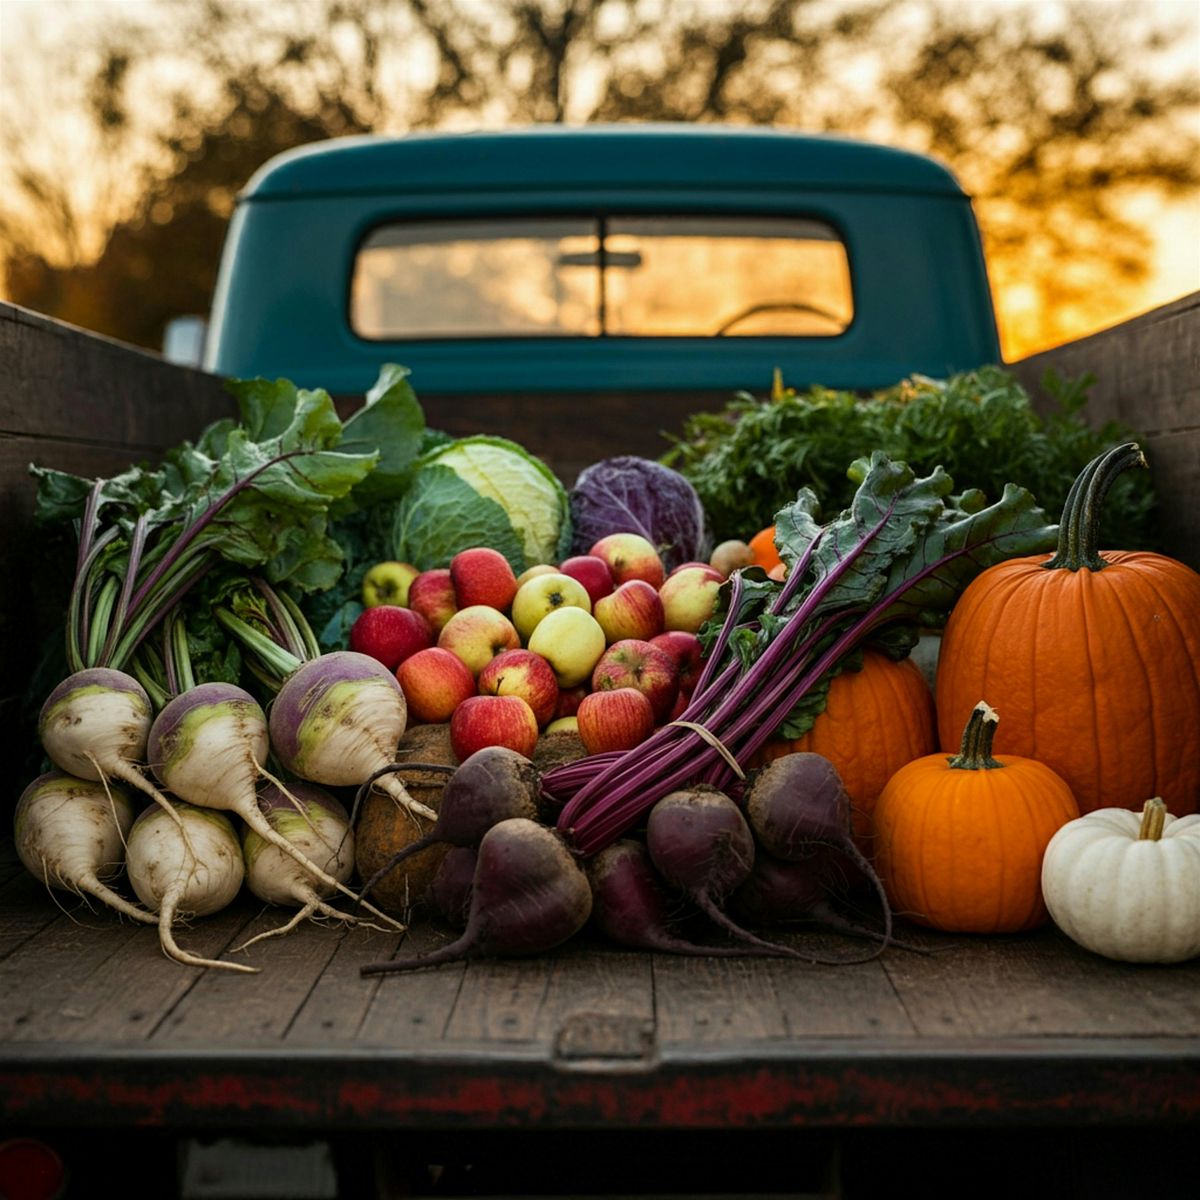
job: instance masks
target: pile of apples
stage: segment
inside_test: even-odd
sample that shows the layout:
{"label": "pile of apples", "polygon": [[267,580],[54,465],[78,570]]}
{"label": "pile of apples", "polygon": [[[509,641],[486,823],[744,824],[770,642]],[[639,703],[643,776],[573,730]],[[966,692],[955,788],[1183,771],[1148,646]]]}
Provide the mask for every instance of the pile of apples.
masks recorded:
{"label": "pile of apples", "polygon": [[364,610],[350,630],[350,649],[373,656],[396,673],[413,720],[428,723],[449,722],[451,743],[460,761],[484,746],[503,745],[531,758],[540,732],[576,730],[588,753],[629,749],[684,710],[703,666],[698,630],[714,611],[718,588],[730,571],[750,561],[744,542],[722,543],[708,563],[689,562],[667,574],[657,549],[642,535],[616,532],[597,541],[586,555],[573,556],[557,566],[535,565],[518,577],[502,554],[483,546],[457,553],[449,567],[423,571],[398,561],[376,564],[363,579]]}

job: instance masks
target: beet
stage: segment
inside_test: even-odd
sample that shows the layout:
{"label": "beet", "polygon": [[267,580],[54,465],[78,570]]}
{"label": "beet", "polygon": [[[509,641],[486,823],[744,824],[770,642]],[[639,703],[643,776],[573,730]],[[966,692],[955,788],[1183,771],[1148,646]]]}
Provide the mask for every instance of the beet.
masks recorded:
{"label": "beet", "polygon": [[490,745],[475,752],[453,771],[442,792],[436,823],[428,833],[400,849],[366,881],[361,894],[366,897],[377,884],[408,857],[436,843],[447,842],[454,846],[477,846],[487,832],[501,820],[518,817],[536,820],[541,812],[541,776],[529,759],[506,747]]}
{"label": "beet", "polygon": [[881,901],[884,923],[880,953],[891,940],[892,912],[881,882],[871,866],[856,847],[851,836],[850,801],[835,767],[825,757],[811,752],[797,752],[775,759],[755,775],[744,795],[745,810],[758,842],[771,856],[796,864],[830,849],[849,858],[873,885]]}
{"label": "beet", "polygon": [[473,847],[452,847],[444,856],[431,881],[428,894],[437,912],[454,928],[464,931],[469,919],[473,878],[477,860],[477,849]]}
{"label": "beet", "polygon": [[360,969],[363,976],[401,972],[441,963],[478,957],[534,955],[561,945],[583,927],[591,913],[592,899],[587,877],[558,833],[527,818],[517,817],[500,821],[487,831],[479,846],[466,931],[455,942],[422,957],[366,965]]}

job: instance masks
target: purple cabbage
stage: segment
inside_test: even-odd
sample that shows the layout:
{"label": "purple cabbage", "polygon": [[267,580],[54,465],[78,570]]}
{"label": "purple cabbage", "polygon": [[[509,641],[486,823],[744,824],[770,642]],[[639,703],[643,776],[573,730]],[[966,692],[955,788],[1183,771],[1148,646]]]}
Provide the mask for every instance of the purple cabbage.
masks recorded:
{"label": "purple cabbage", "polygon": [[627,455],[608,458],[590,466],[580,474],[570,494],[574,554],[586,554],[595,542],[612,533],[636,532],[655,545],[668,572],[685,561],[707,561],[711,550],[702,502],[690,482],[673,469],[641,457]]}

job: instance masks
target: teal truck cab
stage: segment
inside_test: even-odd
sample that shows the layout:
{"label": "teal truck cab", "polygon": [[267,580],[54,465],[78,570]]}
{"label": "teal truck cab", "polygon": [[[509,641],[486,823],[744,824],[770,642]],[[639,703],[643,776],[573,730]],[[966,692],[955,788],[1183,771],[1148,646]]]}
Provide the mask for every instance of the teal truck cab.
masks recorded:
{"label": "teal truck cab", "polygon": [[627,449],[633,423],[645,450],[688,411],[725,400],[737,389],[765,390],[776,367],[789,384],[865,389],[888,385],[915,371],[937,376],[1000,358],[980,241],[968,197],[944,167],[920,155],[854,141],[775,130],[631,125],[335,140],[282,154],[256,173],[239,200],[224,253],[204,362],[211,371],[228,376],[283,376],[345,396],[362,395],[385,361],[405,363],[432,420],[453,433],[486,429],[500,404],[507,426],[588,417],[600,429],[615,422]]}

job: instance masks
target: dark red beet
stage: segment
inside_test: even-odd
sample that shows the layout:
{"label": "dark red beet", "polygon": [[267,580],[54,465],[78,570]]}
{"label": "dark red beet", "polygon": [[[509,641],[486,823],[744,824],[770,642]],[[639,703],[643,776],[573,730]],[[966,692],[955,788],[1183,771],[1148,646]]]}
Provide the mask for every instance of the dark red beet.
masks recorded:
{"label": "dark red beet", "polygon": [[453,927],[463,931],[466,927],[469,917],[473,877],[476,865],[477,851],[475,847],[453,847],[444,856],[430,884],[429,894],[436,910]]}
{"label": "dark red beet", "polygon": [[361,968],[362,976],[399,972],[474,957],[534,955],[556,947],[579,931],[589,918],[593,899],[586,876],[558,833],[528,818],[511,818],[494,825],[480,841],[466,930],[459,939],[438,951],[413,959],[370,964]]}
{"label": "dark red beet", "polygon": [[850,802],[837,770],[825,757],[811,752],[797,752],[775,759],[755,775],[745,793],[744,801],[747,815],[759,843],[769,854],[788,862],[802,862],[829,847],[849,858],[874,886],[882,906],[884,926],[880,951],[891,941],[892,914],[884,889],[873,869],[854,844],[850,831]]}
{"label": "dark red beet", "polygon": [[475,752],[454,770],[442,792],[437,820],[429,833],[401,849],[365,883],[360,894],[365,898],[382,879],[408,857],[436,843],[447,842],[456,847],[477,846],[485,834],[500,821],[521,816],[536,821],[540,812],[540,774],[529,759],[506,747],[490,746]]}
{"label": "dark red beet", "polygon": [[755,862],[754,838],[738,806],[723,793],[712,787],[700,785],[687,790],[670,793],[655,804],[647,822],[647,846],[650,858],[667,882],[680,889],[715,923],[740,942],[772,954],[815,962],[829,961],[758,937],[734,922],[721,908],[728,897],[749,878]]}
{"label": "dark red beet", "polygon": [[604,935],[624,946],[683,955],[714,956],[779,955],[775,952],[751,947],[705,947],[679,937],[672,931],[668,896],[644,846],[639,842],[625,838],[604,849],[588,863],[588,873],[593,898],[592,921]]}

